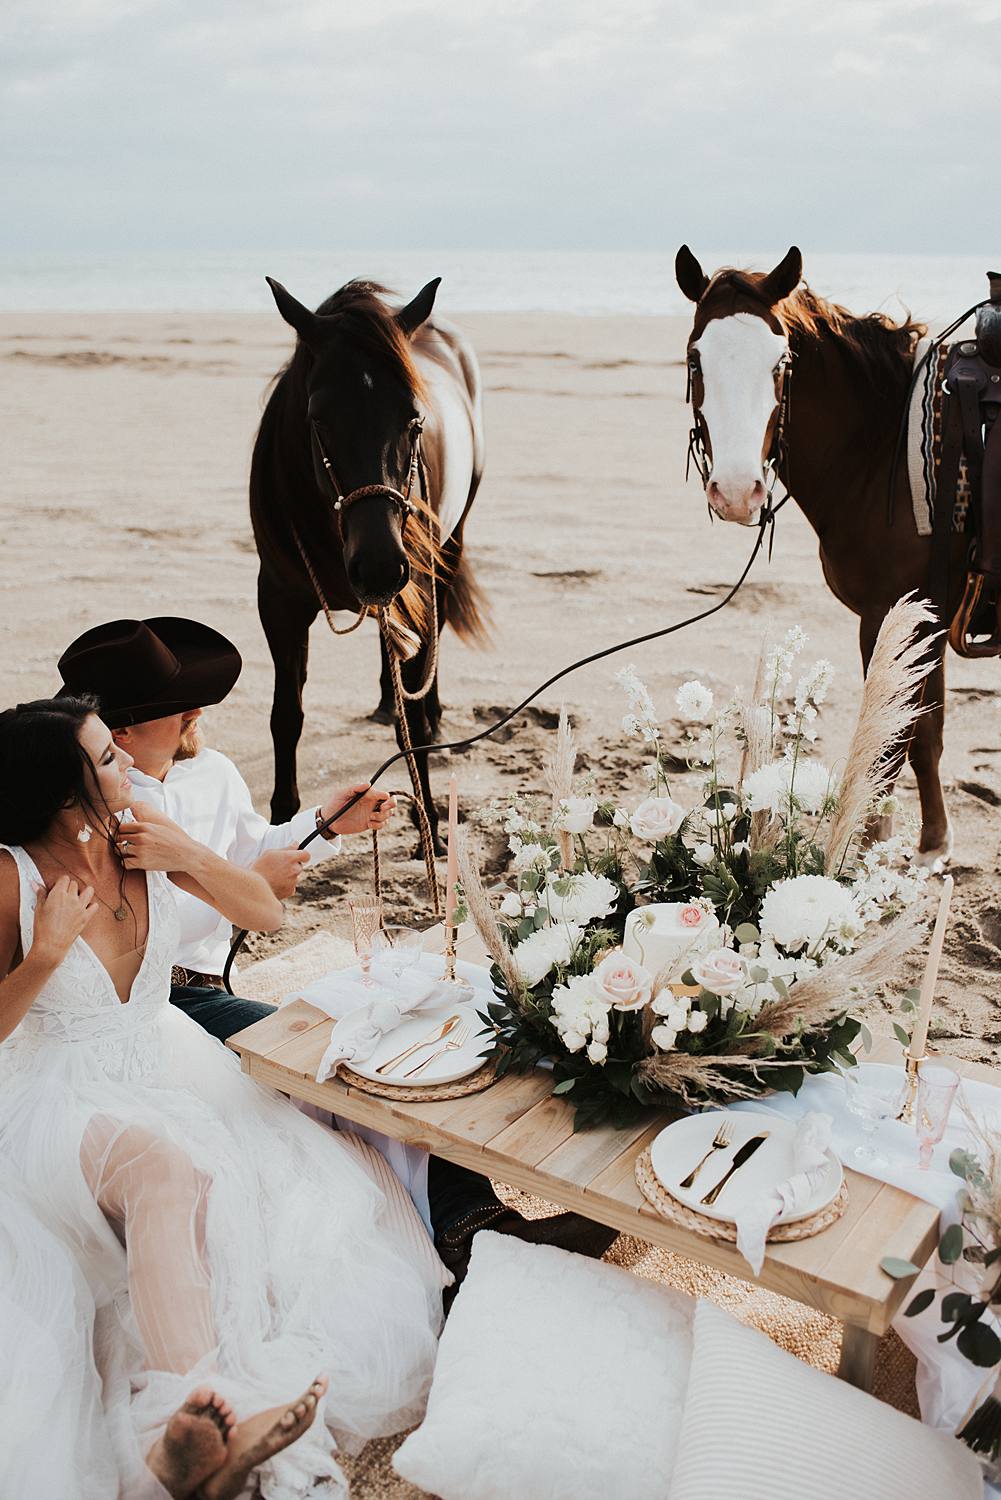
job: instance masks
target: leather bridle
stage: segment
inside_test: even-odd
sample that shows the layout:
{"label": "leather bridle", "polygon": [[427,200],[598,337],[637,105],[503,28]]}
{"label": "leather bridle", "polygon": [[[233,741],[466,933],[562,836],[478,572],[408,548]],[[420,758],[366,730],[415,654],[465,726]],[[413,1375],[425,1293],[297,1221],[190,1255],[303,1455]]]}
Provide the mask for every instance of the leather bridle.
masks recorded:
{"label": "leather bridle", "polygon": [[[771,524],[772,532],[769,541],[769,558],[774,540],[774,517],[790,497],[788,490],[777,503],[773,503],[774,490],[787,455],[786,445],[792,366],[792,355],[788,347],[778,362],[773,373],[776,389],[775,420],[771,444],[763,465],[766,475],[766,498],[759,514],[758,523],[761,528]],[[699,363],[689,350],[686,359],[686,403],[692,407],[692,424],[689,434],[685,475],[687,482],[693,461],[706,490],[710,481],[712,465],[709,455],[709,435],[700,406],[695,403],[693,389],[693,375],[700,373]],[[710,518],[715,520],[715,514],[709,505]]]}
{"label": "leather bridle", "polygon": [[379,496],[388,500],[396,507],[400,514],[402,532],[415,509],[412,498],[416,485],[422,492],[426,491],[424,464],[421,443],[424,419],[418,415],[411,419],[407,427],[410,443],[410,459],[405,493],[387,484],[365,484],[345,493],[338,479],[332,462],[324,447],[317,422],[310,417],[311,434],[329,483],[333,497],[333,508],[338,517],[342,543],[344,539],[344,517],[351,506],[363,499]]}

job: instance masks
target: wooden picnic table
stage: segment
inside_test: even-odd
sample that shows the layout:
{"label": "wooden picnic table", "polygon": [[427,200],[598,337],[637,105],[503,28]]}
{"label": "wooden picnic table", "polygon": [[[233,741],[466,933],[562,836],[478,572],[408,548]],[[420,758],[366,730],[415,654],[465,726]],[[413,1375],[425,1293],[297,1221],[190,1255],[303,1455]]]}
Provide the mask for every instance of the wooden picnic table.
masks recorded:
{"label": "wooden picnic table", "polygon": [[[572,1107],[552,1094],[553,1078],[547,1069],[507,1076],[480,1093],[448,1101],[406,1102],[374,1096],[334,1079],[319,1085],[314,1078],[330,1034],[331,1018],[302,1000],[295,1000],[228,1040],[248,1075],[284,1093],[452,1161],[650,1243],[760,1285],[841,1320],[845,1328],[838,1375],[867,1391],[871,1387],[876,1349],[912,1284],[891,1278],[879,1268],[881,1258],[890,1254],[923,1266],[938,1244],[938,1210],[900,1189],[846,1169],[849,1203],[842,1217],[816,1237],[788,1243],[769,1243],[760,1277],[754,1278],[734,1245],[702,1237],[659,1216],[644,1198],[634,1178],[635,1159],[675,1115],[664,1112],[622,1131],[607,1125],[574,1134]],[[486,956],[477,936],[470,930],[460,939],[458,956],[482,963]],[[962,1074],[997,1083],[997,1073],[980,1065],[952,1062]],[[875,1044],[874,1060],[899,1061],[899,1044],[891,1040]]]}

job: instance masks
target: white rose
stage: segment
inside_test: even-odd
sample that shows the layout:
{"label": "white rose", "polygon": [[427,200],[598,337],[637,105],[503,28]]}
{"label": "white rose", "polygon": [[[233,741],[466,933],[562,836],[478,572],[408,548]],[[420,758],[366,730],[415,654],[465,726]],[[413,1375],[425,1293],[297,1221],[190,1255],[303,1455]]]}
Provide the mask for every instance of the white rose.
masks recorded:
{"label": "white rose", "polygon": [[678,997],[667,1012],[665,1019],[667,1025],[677,1031],[684,1030],[688,1022],[689,1014],[689,1005],[686,999]]}
{"label": "white rose", "polygon": [[636,837],[646,842],[654,842],[670,837],[677,833],[686,815],[686,810],[667,796],[656,796],[645,799],[636,809],[630,820],[630,828]]}
{"label": "white rose", "polygon": [[522,904],[518,895],[513,892],[508,892],[504,897],[501,903],[501,910],[503,914],[509,917],[517,917],[521,915],[522,909]]}
{"label": "white rose", "polygon": [[516,851],[513,863],[514,871],[521,872],[536,866],[550,867],[550,851],[539,843],[532,842],[522,844]]}
{"label": "white rose", "polygon": [[713,863],[715,859],[715,852],[711,844],[707,843],[698,843],[693,850],[693,858],[697,865],[705,867]]}
{"label": "white rose", "polygon": [[656,1047],[661,1050],[668,1051],[674,1049],[677,1035],[676,1031],[667,1025],[658,1025],[651,1031],[651,1039]]}
{"label": "white rose", "polygon": [[583,834],[593,827],[594,815],[598,805],[595,797],[584,797],[572,796],[561,799],[557,816],[555,820],[555,826],[571,834]]}
{"label": "white rose", "polygon": [[629,823],[629,816],[623,809],[617,808],[614,813],[612,821],[614,826],[618,828],[628,827]]}
{"label": "white rose", "polygon": [[708,952],[694,961],[690,967],[694,980],[713,995],[731,995],[744,984],[746,967],[743,959],[731,950],[720,948]]}
{"label": "white rose", "polygon": [[599,1065],[605,1063],[607,1056],[607,1048],[605,1044],[597,1041],[592,1041],[587,1048],[587,1052],[588,1060],[593,1064]]}
{"label": "white rose", "polygon": [[594,970],[592,976],[597,998],[621,1011],[640,1009],[650,1000],[653,977],[642,965],[626,957],[619,948],[608,954]]}
{"label": "white rose", "polygon": [[606,1018],[600,1017],[594,1021],[592,1028],[592,1034],[594,1041],[607,1044],[610,1034],[609,1024]]}
{"label": "white rose", "polygon": [[564,1045],[569,1052],[574,1053],[581,1051],[586,1045],[586,1038],[574,1030],[569,1030],[562,1034],[562,1040]]}
{"label": "white rose", "polygon": [[706,1029],[708,1021],[708,1017],[706,1013],[698,1009],[694,1009],[688,1016],[687,1029],[692,1033],[699,1033]]}

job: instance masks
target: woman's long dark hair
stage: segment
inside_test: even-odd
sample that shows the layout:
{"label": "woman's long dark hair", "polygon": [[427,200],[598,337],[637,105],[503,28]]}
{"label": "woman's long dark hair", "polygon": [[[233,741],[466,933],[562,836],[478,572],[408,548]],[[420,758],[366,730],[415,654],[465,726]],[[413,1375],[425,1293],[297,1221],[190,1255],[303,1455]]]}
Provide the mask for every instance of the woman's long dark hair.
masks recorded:
{"label": "woman's long dark hair", "polygon": [[82,695],[32,701],[0,713],[0,843],[23,846],[44,837],[58,813],[77,803],[84,819],[111,839],[111,812],[101,798],[97,802],[88,784],[88,771],[96,778],[96,768],[78,738],[85,720],[99,711],[96,698]]}

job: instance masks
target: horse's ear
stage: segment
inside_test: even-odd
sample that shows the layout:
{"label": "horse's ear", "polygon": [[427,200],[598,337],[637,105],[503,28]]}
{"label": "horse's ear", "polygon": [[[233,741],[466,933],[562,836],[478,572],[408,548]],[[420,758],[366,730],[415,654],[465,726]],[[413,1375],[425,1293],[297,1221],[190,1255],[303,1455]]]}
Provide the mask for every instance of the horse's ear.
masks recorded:
{"label": "horse's ear", "polygon": [[396,315],[396,321],[406,335],[410,336],[426,321],[432,311],[437,290],[442,279],[438,277],[428,283],[411,302],[401,309]]}
{"label": "horse's ear", "polygon": [[683,245],[676,254],[675,267],[676,277],[679,287],[690,300],[697,304],[709,284],[709,279],[700,264],[687,245]]}
{"label": "horse's ear", "polygon": [[320,320],[314,313],[290,294],[284,286],[272,278],[266,277],[281,316],[300,336],[305,342],[317,332]]}
{"label": "horse's ear", "polygon": [[792,293],[802,279],[802,255],[798,247],[792,246],[782,260],[765,278],[761,286],[762,295],[766,298],[770,307],[774,306]]}

